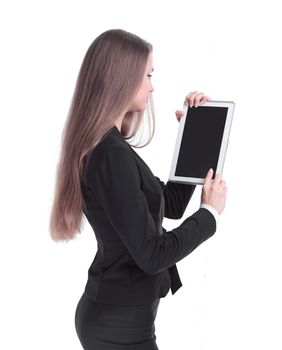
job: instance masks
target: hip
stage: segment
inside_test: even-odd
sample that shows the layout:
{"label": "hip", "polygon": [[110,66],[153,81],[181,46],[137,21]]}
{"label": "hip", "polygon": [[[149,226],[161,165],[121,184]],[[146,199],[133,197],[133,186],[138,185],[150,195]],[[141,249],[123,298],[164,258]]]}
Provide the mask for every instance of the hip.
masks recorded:
{"label": "hip", "polygon": [[99,349],[103,350],[126,349],[159,350],[156,344],[155,325],[155,321],[160,300],[159,298],[149,303],[138,305],[123,305],[109,304],[96,301],[88,297],[85,291],[79,301],[75,313],[75,325],[77,334],[84,349]]}

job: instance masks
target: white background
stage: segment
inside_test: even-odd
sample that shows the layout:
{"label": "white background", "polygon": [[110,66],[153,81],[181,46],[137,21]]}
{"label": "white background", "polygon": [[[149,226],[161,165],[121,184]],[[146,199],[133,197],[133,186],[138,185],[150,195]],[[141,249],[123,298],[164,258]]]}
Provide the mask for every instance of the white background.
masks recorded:
{"label": "white background", "polygon": [[[154,47],[154,72],[152,81],[155,87],[156,131],[153,141],[146,147],[137,151],[151,168],[155,175],[167,182],[178,126],[174,111],[181,108],[185,95],[194,90],[202,91],[215,100],[234,100],[236,106],[223,176],[228,186],[227,204],[216,234],[177,265],[184,285],[173,297],[170,293],[161,300],[155,325],[159,350],[181,349],[206,350],[271,349],[282,349],[281,326],[282,318],[281,257],[281,107],[281,14],[277,1],[246,1],[239,4],[235,1],[139,1],[10,1],[1,1],[0,15],[1,57],[0,73],[1,159],[1,289],[0,310],[1,330],[0,349],[62,350],[81,349],[74,327],[74,312],[86,282],[88,269],[96,252],[96,240],[90,226],[86,222],[82,235],[69,244],[57,244],[50,239],[48,229],[56,166],[58,160],[61,134],[80,65],[87,49],[96,36],[107,29],[122,28],[133,32],[151,42]],[[184,215],[184,219],[199,208],[201,187],[198,187]],[[183,221],[164,219],[163,226],[168,230],[178,226]]]}

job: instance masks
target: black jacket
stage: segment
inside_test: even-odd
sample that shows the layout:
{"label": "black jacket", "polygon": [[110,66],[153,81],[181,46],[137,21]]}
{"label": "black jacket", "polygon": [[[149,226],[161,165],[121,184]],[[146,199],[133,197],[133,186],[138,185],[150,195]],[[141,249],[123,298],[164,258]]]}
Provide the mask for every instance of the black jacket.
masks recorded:
{"label": "black jacket", "polygon": [[185,257],[203,242],[216,232],[216,222],[214,217],[206,208],[201,208],[191,216],[185,219],[180,226],[170,231],[166,231],[162,226],[164,216],[171,219],[177,219],[181,218],[195,189],[192,185],[174,183],[169,181],[165,184],[159,178],[154,175],[146,164],[127,142],[115,125],[103,137],[94,150],[88,153],[82,179],[82,188],[84,204],[84,213],[94,231],[97,241],[97,250],[95,258],[88,271],[88,279],[85,289],[86,294],[92,299],[106,303],[124,305],[136,305],[148,303],[158,298],[166,296],[170,288],[173,295],[182,285],[177,270],[176,263]]}

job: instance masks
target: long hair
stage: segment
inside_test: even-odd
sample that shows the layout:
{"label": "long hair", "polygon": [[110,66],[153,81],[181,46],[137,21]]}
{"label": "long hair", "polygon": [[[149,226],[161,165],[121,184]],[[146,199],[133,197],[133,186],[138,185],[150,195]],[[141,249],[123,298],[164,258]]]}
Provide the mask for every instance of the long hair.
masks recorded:
{"label": "long hair", "polygon": [[[149,54],[152,50],[152,45],[134,34],[118,29],[113,29],[103,33],[96,38],[87,50],[80,69],[66,122],[62,133],[60,157],[57,166],[55,189],[49,229],[53,241],[67,241],[72,239],[83,229],[83,211],[84,203],[81,188],[81,179],[86,156],[99,142],[105,133],[114,126],[116,120],[126,109],[136,94],[141,84]],[[121,133],[126,140],[135,136],[143,119],[143,112],[127,112],[122,120]],[[152,140],[155,128],[155,120],[151,95],[147,107],[150,134],[148,141],[143,145],[131,145],[135,147],[144,147]]]}

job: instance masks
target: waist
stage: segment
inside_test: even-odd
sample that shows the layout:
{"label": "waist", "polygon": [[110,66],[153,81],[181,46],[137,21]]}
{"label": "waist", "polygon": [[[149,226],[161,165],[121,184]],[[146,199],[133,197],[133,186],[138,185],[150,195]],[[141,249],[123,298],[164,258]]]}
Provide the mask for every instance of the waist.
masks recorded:
{"label": "waist", "polygon": [[152,303],[160,298],[166,296],[171,286],[171,279],[168,270],[165,270],[155,275],[150,275],[132,284],[132,287],[119,286],[118,281],[110,281],[106,284],[97,279],[93,276],[89,275],[85,288],[86,295],[93,300],[107,304],[126,305],[142,305]]}

